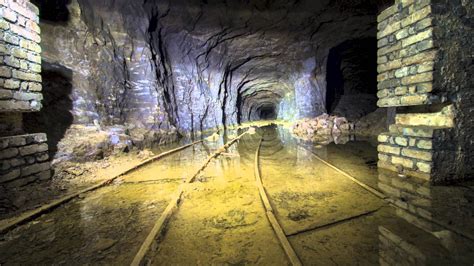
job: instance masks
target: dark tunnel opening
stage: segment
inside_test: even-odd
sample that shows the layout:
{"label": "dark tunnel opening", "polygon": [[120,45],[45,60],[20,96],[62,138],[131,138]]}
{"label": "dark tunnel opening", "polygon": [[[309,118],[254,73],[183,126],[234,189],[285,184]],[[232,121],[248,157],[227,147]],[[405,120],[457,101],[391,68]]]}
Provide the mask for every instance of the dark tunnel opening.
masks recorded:
{"label": "dark tunnel opening", "polygon": [[31,2],[37,6],[40,10],[40,19],[46,21],[58,23],[64,23],[69,20],[70,14],[67,6],[70,4],[71,0],[31,0]]}
{"label": "dark tunnel opening", "polygon": [[327,69],[327,82],[326,105],[326,109],[329,114],[337,104],[344,93],[344,79],[343,74],[341,70],[341,61],[342,61],[340,53],[331,50],[328,58]]}
{"label": "dark tunnel opening", "polygon": [[328,113],[347,117],[348,119],[353,120],[360,118],[376,110],[377,92],[377,42],[375,37],[371,38],[356,39],[347,41],[331,49],[328,57],[327,70],[327,82],[326,109]]}
{"label": "dark tunnel opening", "polygon": [[257,109],[257,113],[260,120],[273,120],[277,118],[277,114],[276,109],[274,105],[264,105]]}

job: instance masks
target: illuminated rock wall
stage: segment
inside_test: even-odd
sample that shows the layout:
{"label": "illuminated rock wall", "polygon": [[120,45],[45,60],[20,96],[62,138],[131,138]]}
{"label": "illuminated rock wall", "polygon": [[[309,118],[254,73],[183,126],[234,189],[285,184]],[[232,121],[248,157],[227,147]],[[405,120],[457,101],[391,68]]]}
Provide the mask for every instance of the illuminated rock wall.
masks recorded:
{"label": "illuminated rock wall", "polygon": [[466,74],[473,71],[468,54],[472,54],[472,48],[467,41],[472,34],[472,29],[468,22],[472,16],[473,2],[457,3],[439,0],[397,0],[395,4],[381,13],[378,18],[378,107],[396,107],[395,124],[390,126],[390,132],[379,135],[379,167],[418,177],[435,183],[464,179],[473,173],[472,138],[473,132],[471,108],[473,101],[472,78]]}
{"label": "illuminated rock wall", "polygon": [[42,90],[41,80],[40,33],[38,13],[38,9],[28,1],[0,0],[0,137],[0,183],[1,187],[16,187],[40,180],[49,179],[51,174],[48,151],[47,139],[45,134],[25,134],[23,124],[22,113],[27,112],[35,112],[41,110]]}

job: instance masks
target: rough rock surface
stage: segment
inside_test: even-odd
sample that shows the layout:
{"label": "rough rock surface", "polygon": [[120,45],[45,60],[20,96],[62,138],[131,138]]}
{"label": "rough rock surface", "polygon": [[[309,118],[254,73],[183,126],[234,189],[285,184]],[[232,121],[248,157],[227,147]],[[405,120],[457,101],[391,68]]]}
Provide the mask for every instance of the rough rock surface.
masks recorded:
{"label": "rough rock surface", "polygon": [[388,129],[388,112],[386,108],[378,108],[377,110],[367,115],[360,119],[355,122],[354,131],[357,135],[362,136],[368,136],[370,137],[377,136],[383,132],[386,132]]}
{"label": "rough rock surface", "polygon": [[123,128],[109,128],[105,130],[95,127],[90,127],[79,125],[75,125],[68,129],[65,136],[58,144],[58,151],[55,162],[66,161],[91,161],[101,159],[118,151],[127,151],[132,148],[132,142],[131,137],[125,134]]}
{"label": "rough rock surface", "polygon": [[72,114],[72,119],[66,119],[57,136],[70,134],[66,129],[72,124],[90,125],[97,124],[103,128],[122,126],[131,129],[129,134],[134,140],[141,139],[141,135],[149,135],[148,139],[166,141],[172,140],[180,135],[261,118],[261,114],[271,110],[280,119],[312,117],[326,113],[326,70],[329,50],[350,39],[376,37],[376,14],[386,1],[280,1],[202,1],[198,0],[184,1],[71,0],[55,2],[53,9],[47,1],[36,1],[41,10],[57,10],[57,13],[45,12],[41,21],[42,35],[43,61],[52,68],[45,80],[45,91],[57,89],[48,79],[61,79],[67,90],[51,105],[63,105],[58,107],[45,106],[44,111],[59,110]]}
{"label": "rough rock surface", "polygon": [[327,114],[324,114],[315,118],[306,118],[298,121],[292,125],[291,130],[294,135],[305,140],[310,140],[318,142],[321,142],[322,139],[332,141],[336,137],[349,134],[353,131],[354,125],[349,123],[347,119],[343,117],[331,116]]}

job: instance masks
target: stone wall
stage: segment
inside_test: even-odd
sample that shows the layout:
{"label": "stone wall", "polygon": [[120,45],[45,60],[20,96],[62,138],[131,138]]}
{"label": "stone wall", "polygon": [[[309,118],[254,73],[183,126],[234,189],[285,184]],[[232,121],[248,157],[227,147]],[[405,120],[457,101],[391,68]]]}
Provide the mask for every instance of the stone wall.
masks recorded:
{"label": "stone wall", "polygon": [[0,182],[0,186],[9,188],[22,186],[35,181],[49,179],[51,174],[46,134],[25,134],[23,123],[23,112],[35,112],[41,109],[42,91],[40,35],[38,9],[28,1],[22,0],[0,0],[0,137]]}
{"label": "stone wall", "polygon": [[[447,1],[429,0],[397,0],[395,4],[381,13],[378,18],[378,107],[396,107],[395,124],[390,126],[390,132],[379,135],[379,167],[399,172],[401,174],[414,176],[433,182],[444,182],[466,178],[473,169],[465,163],[471,153],[468,142],[473,131],[466,127],[469,111],[468,102],[472,103],[472,95],[468,83],[473,80],[464,74],[458,75],[467,71],[468,59],[461,49],[454,51],[450,47],[452,38],[459,40],[467,39],[471,33],[467,28],[467,19],[472,15],[472,4],[456,4],[459,14],[454,14],[455,10]],[[466,31],[453,30],[465,24]],[[452,25],[442,22],[446,20],[453,21]],[[465,64],[455,64],[455,60],[460,60]],[[469,43],[463,47],[469,50]]]}
{"label": "stone wall", "polygon": [[0,30],[0,84],[1,88],[0,93],[0,111],[39,111],[41,108],[41,101],[42,97],[41,90],[41,59],[40,55],[41,49],[40,44],[40,33],[38,13],[38,9],[28,2],[23,3],[11,0],[1,0],[0,3]]}
{"label": "stone wall", "polygon": [[0,185],[7,187],[19,187],[35,181],[49,179],[51,174],[46,134],[31,134],[0,138],[0,167],[1,171],[0,180]]}

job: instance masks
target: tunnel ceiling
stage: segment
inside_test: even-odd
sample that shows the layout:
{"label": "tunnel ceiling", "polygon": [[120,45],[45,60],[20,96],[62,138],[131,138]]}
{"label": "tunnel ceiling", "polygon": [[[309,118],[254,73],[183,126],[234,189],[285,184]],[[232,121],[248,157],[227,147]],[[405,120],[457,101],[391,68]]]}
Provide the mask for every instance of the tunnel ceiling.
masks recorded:
{"label": "tunnel ceiling", "polygon": [[[89,114],[90,120],[97,119],[104,123],[119,123],[139,121],[152,127],[158,123],[165,128],[171,126],[186,130],[240,122],[249,117],[249,110],[257,108],[265,101],[277,105],[289,95],[296,97],[312,93],[312,106],[305,111],[309,114],[324,111],[324,101],[325,80],[318,77],[324,73],[328,51],[333,47],[351,38],[375,36],[376,24],[376,13],[391,1],[354,1],[273,0],[243,1],[179,0],[167,1],[149,0],[141,1],[113,0],[95,1],[91,0],[57,1],[37,0],[39,6],[45,6],[49,3],[63,3],[69,7],[69,31],[61,33],[56,26],[49,24],[44,32],[45,60],[60,64],[68,52],[84,60],[71,63],[65,66],[72,69],[86,65],[91,70],[85,78],[95,92],[91,93],[82,84],[85,95],[75,107],[80,112]],[[95,93],[101,102],[88,107],[84,102]],[[56,39],[68,38],[75,42],[86,44],[83,50],[72,43],[66,44]],[[145,98],[145,89],[150,91]],[[61,49],[67,52],[57,52]]]}
{"label": "tunnel ceiling", "polygon": [[[349,22],[341,26],[348,32],[367,31],[372,25],[362,25],[357,20],[364,20],[368,14],[374,14],[377,10],[376,1],[315,1],[309,0],[281,1],[261,1],[171,1],[171,5],[165,4],[159,5],[159,10],[165,10],[166,14],[162,22],[169,34],[186,32],[186,37],[199,43],[200,52],[194,47],[186,47],[188,53],[195,53],[195,61],[204,67],[223,67],[225,72],[233,74],[238,73],[242,75],[248,83],[243,86],[242,91],[262,88],[267,89],[269,83],[287,83],[290,77],[304,60],[315,56],[319,47],[338,43],[341,36],[333,32],[340,29],[338,22]],[[212,65],[211,57],[221,57],[216,64]],[[279,88],[284,88],[289,86],[273,86]]]}

